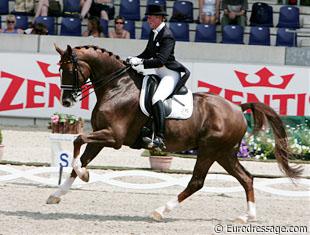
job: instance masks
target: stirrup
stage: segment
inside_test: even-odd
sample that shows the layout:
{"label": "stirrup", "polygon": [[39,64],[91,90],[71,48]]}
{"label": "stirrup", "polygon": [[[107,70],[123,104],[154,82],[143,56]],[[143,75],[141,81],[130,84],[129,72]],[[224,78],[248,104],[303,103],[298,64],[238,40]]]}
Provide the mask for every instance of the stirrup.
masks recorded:
{"label": "stirrup", "polygon": [[143,137],[143,141],[146,143],[148,148],[150,149],[154,149],[158,151],[165,151],[166,149],[166,147],[162,139],[163,138],[157,137],[156,137],[153,139],[152,139],[149,137]]}
{"label": "stirrup", "polygon": [[154,143],[154,147],[153,148],[157,151],[165,151],[166,149],[166,147],[162,138],[160,137],[156,137],[153,142]]}
{"label": "stirrup", "polygon": [[[154,143],[153,143],[155,136],[154,132],[153,132],[151,137],[147,136],[143,137],[142,139],[148,149],[152,149],[154,147]],[[153,124],[154,126],[154,123]]]}
{"label": "stirrup", "polygon": [[143,142],[147,145],[147,148],[151,148],[150,145],[154,143],[153,142],[151,138],[149,137],[144,137],[142,138]]}
{"label": "stirrup", "polygon": [[154,144],[153,139],[149,137],[143,137],[142,139],[144,143],[145,143],[147,148],[149,149],[153,149],[155,145]]}

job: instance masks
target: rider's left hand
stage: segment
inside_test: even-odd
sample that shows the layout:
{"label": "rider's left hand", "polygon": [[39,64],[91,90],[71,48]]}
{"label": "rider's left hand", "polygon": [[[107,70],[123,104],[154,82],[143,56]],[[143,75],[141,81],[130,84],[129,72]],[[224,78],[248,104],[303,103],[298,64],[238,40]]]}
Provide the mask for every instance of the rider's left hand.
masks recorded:
{"label": "rider's left hand", "polygon": [[143,64],[143,60],[140,58],[136,57],[133,57],[129,58],[129,64],[132,64],[130,65],[135,66]]}

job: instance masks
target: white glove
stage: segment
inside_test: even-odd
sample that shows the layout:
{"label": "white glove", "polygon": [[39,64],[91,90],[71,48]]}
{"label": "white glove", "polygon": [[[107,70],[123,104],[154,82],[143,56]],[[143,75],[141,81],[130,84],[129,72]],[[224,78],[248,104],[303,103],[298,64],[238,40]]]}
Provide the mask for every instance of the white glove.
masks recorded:
{"label": "white glove", "polygon": [[127,59],[130,65],[131,64],[133,66],[135,66],[143,64],[143,60],[141,58],[135,57],[128,57]]}
{"label": "white glove", "polygon": [[125,61],[129,64],[130,59],[134,57],[130,56],[128,56]]}

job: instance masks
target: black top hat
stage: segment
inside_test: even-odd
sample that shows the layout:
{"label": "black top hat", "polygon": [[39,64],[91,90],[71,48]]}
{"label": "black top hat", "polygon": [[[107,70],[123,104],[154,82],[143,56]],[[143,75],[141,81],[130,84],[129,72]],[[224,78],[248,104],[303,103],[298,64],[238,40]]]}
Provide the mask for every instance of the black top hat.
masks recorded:
{"label": "black top hat", "polygon": [[164,7],[164,6],[157,4],[149,4],[151,5],[147,5],[147,7],[145,15],[157,15],[168,16],[168,15],[165,10]]}

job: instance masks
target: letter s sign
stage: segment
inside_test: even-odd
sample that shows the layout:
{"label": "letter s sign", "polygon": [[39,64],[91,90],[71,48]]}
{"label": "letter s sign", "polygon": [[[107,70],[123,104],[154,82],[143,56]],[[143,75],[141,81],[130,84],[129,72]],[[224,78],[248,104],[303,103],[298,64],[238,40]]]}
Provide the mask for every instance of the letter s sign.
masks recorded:
{"label": "letter s sign", "polygon": [[60,152],[59,155],[59,166],[64,167],[68,167],[69,165],[70,157],[69,153],[65,152]]}

